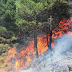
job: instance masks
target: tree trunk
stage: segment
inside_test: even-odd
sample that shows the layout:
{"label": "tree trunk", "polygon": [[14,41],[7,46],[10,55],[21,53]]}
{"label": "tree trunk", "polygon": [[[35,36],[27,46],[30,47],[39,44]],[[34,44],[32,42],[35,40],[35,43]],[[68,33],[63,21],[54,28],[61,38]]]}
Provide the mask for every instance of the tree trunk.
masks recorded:
{"label": "tree trunk", "polygon": [[46,34],[47,36],[47,45],[49,49],[48,42],[48,34]]}
{"label": "tree trunk", "polygon": [[34,31],[34,47],[36,51],[36,58],[38,58],[38,54],[37,43],[37,33],[38,32]]}
{"label": "tree trunk", "polygon": [[52,30],[50,30],[50,44],[49,48],[51,51],[51,47],[52,39]]}
{"label": "tree trunk", "polygon": [[66,0],[67,2],[69,1],[67,0]]}
{"label": "tree trunk", "polygon": [[45,28],[46,37],[47,41],[47,46],[49,49],[49,45],[48,36],[49,29],[48,24]]}
{"label": "tree trunk", "polygon": [[47,47],[49,48],[48,36],[48,33],[46,33],[47,41]]}

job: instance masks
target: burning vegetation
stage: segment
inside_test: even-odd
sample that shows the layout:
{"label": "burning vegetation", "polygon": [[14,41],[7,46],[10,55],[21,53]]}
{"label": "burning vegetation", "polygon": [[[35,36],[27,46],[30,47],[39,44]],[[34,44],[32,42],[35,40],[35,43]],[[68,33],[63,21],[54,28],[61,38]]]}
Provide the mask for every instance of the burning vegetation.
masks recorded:
{"label": "burning vegetation", "polygon": [[[10,62],[14,64],[14,68],[16,72],[20,72],[18,71],[22,69],[26,66],[29,65],[30,62],[34,59],[36,59],[36,49],[34,47],[34,41],[31,41],[27,47],[26,50],[21,49],[19,50],[21,51],[17,52],[15,47],[10,49],[7,51],[8,55],[5,60],[5,62]],[[57,44],[53,41],[56,40],[54,39],[61,38],[62,35],[67,34],[72,34],[72,29],[71,31],[72,27],[72,17],[69,19],[68,20],[64,19],[61,21],[60,20],[59,26],[58,26],[53,30],[52,31],[52,39],[51,48],[55,48],[53,47]],[[48,49],[47,43],[47,39],[46,34],[41,35],[43,36],[37,36],[37,46],[38,54],[39,58],[41,56],[43,56],[43,55]],[[48,41],[50,41],[50,39],[48,36]]]}
{"label": "burning vegetation", "polygon": [[[71,45],[70,41],[71,43],[72,27],[72,10],[71,6],[68,2],[68,0],[0,0],[0,53],[1,57],[4,56],[2,57],[6,56],[5,61],[4,58],[0,59],[0,64],[1,64],[0,68],[3,69],[1,68],[5,67],[6,68],[2,70],[2,72],[6,71],[7,72],[11,72],[9,71],[16,72],[26,72],[22,70],[26,68],[30,68],[30,66],[34,67],[35,70],[36,65],[38,65],[36,72],[38,72],[40,71],[42,66],[45,67],[46,65],[46,64],[49,65],[48,63],[53,64],[51,65],[55,66],[55,62],[53,65],[54,55],[56,55],[59,51],[60,53],[58,54],[61,54],[60,50],[61,51],[68,47],[68,45],[70,45],[69,48]],[[62,43],[63,39],[65,43],[65,46],[63,42]],[[67,40],[70,44],[66,45],[67,44]],[[5,62],[5,64],[3,67],[2,63],[4,64]],[[71,34],[69,35],[65,36],[67,35],[65,34]],[[67,38],[66,40],[62,38]],[[43,62],[45,62],[44,64],[43,66]],[[48,66],[47,67],[47,69],[49,69]],[[63,58],[65,56],[64,54]],[[57,41],[59,40],[60,42]],[[22,46],[24,47],[19,47]],[[50,71],[45,71],[48,72]],[[60,45],[61,43],[61,47]],[[50,57],[50,61],[49,59]],[[32,70],[31,68],[30,70]],[[32,71],[34,72],[36,71]],[[0,71],[1,72],[1,69]]]}

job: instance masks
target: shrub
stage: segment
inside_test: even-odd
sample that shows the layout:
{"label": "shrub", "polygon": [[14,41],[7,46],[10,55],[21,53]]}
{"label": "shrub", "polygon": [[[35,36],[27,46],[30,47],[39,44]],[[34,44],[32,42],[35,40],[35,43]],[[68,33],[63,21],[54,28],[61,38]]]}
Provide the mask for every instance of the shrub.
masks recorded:
{"label": "shrub", "polygon": [[6,52],[9,48],[10,50],[10,46],[7,44],[0,44],[0,55],[4,55],[3,56],[7,55]]}

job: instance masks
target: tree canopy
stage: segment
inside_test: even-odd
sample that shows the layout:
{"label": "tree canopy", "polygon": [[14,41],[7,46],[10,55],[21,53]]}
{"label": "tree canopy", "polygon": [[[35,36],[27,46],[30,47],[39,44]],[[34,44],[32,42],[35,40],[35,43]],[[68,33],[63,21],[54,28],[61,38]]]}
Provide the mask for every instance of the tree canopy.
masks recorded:
{"label": "tree canopy", "polygon": [[13,35],[9,37],[10,36],[6,37],[9,38],[13,36],[18,37],[16,38],[21,38],[25,36],[23,35],[28,35],[29,37],[30,31],[38,29],[39,30],[40,30],[42,26],[43,26],[45,22],[48,22],[48,18],[49,18],[51,14],[53,16],[54,22],[56,22],[56,18],[59,18],[59,21],[64,18],[68,18],[69,16],[68,11],[68,7],[69,5],[67,1],[63,0],[0,0],[0,25],[3,27],[5,27],[9,35]]}

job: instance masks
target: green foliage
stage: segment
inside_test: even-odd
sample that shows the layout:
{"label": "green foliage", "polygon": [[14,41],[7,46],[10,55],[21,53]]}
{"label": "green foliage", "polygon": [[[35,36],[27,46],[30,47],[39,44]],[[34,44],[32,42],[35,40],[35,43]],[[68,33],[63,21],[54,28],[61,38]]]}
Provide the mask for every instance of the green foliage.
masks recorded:
{"label": "green foliage", "polygon": [[13,37],[9,40],[12,42],[18,39],[15,37]]}
{"label": "green foliage", "polygon": [[13,37],[9,39],[3,38],[5,37],[0,37],[0,43],[9,44],[10,44],[15,41],[18,39],[15,37]]}
{"label": "green foliage", "polygon": [[[30,31],[38,29],[41,29],[39,28],[45,24],[42,22],[47,22],[49,17],[49,15],[53,15],[53,17],[55,20],[57,16],[61,19],[65,17],[67,17],[67,15],[66,15],[68,11],[67,9],[69,5],[68,4],[65,0],[0,0],[0,25],[1,23],[0,29],[0,33],[3,32],[2,34],[5,33],[5,35],[1,35],[4,37],[8,39],[11,39],[12,37],[16,37],[17,39],[22,38],[26,35],[28,35],[29,37]],[[52,13],[51,11],[52,9]]]}
{"label": "green foliage", "polygon": [[69,16],[69,11],[68,13],[69,6],[68,2],[63,0],[59,0],[59,1],[54,2],[54,4],[52,8],[53,14],[53,16],[54,14],[56,18],[58,15],[60,21],[61,20],[64,18],[68,18]]}
{"label": "green foliage", "polygon": [[4,27],[0,26],[0,33],[5,32],[7,32],[7,29]]}
{"label": "green foliage", "polygon": [[36,3],[34,1],[30,0],[17,0],[15,4],[16,4],[16,20],[17,30],[16,34],[17,33],[16,35],[20,37],[24,37],[25,33],[27,35],[29,35],[30,31],[35,30],[37,28],[39,27],[37,26],[41,26],[37,24],[40,24],[36,21],[37,19],[36,15],[37,17],[37,13],[38,15],[41,11],[42,10],[44,9],[44,4],[40,2]]}
{"label": "green foliage", "polygon": [[33,15],[32,16],[33,8],[35,5],[35,3],[29,0],[30,1],[26,0],[22,0],[18,1],[18,0],[16,2],[16,13],[17,17],[19,17],[26,20],[30,20],[30,18],[33,19],[31,18]]}
{"label": "green foliage", "polygon": [[34,8],[34,12],[35,10],[36,14],[40,13],[42,9],[43,11],[44,7],[43,3],[39,3],[41,2],[37,3],[35,7]]}
{"label": "green foliage", "polygon": [[2,26],[7,27],[5,28],[9,31],[10,30],[11,31],[15,31],[15,26],[16,28],[15,21],[15,5],[14,0],[7,0],[6,2],[2,1],[0,2],[3,4],[0,4],[1,6],[1,10],[0,12],[1,14],[0,13],[1,17],[0,16]]}
{"label": "green foliage", "polygon": [[6,27],[4,27],[0,26],[0,36],[2,37],[6,37],[7,31]]}
{"label": "green foliage", "polygon": [[3,55],[7,55],[6,52],[9,48],[10,50],[10,46],[7,44],[0,44],[0,56],[2,54]]}

